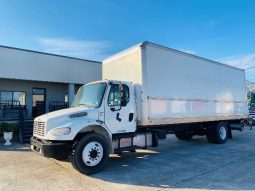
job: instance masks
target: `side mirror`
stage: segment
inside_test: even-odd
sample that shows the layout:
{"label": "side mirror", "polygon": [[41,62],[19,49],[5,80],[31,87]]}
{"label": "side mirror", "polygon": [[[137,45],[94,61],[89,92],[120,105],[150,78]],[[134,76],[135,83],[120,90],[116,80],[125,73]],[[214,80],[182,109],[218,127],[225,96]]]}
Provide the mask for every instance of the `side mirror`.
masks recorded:
{"label": "side mirror", "polygon": [[121,106],[114,106],[110,108],[112,112],[113,111],[114,112],[115,111],[117,111],[121,110]]}
{"label": "side mirror", "polygon": [[121,99],[121,106],[126,106],[126,100],[122,98]]}

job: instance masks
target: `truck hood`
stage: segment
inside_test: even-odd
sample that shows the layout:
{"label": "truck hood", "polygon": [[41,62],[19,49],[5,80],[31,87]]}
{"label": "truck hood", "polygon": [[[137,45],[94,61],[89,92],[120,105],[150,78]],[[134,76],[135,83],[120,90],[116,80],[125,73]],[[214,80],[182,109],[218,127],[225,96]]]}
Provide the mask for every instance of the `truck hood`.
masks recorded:
{"label": "truck hood", "polygon": [[93,109],[83,106],[78,106],[80,107],[76,107],[64,109],[52,112],[36,117],[34,121],[39,121],[47,123],[47,125],[52,124],[56,124],[64,121],[67,120],[78,118],[84,118],[98,120],[98,111],[97,109]]}

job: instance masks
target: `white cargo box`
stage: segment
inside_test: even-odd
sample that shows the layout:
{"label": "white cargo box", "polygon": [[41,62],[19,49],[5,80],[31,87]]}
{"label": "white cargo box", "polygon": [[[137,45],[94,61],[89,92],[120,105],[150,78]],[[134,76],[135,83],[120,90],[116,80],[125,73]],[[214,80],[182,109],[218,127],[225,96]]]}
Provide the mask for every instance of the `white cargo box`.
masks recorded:
{"label": "white cargo box", "polygon": [[248,109],[246,100],[245,85],[245,75],[243,70],[226,65],[176,50],[158,45],[148,42],[144,42],[113,56],[103,61],[103,79],[113,80],[130,81],[137,85],[137,102],[138,124],[143,126],[148,125],[156,125],[197,122],[227,120],[241,119],[248,117]]}

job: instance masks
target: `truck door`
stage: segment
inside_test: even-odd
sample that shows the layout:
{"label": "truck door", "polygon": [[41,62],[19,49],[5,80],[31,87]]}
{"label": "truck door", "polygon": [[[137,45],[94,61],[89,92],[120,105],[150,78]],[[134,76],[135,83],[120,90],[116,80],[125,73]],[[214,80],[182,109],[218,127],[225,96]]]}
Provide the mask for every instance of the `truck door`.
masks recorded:
{"label": "truck door", "polygon": [[105,110],[105,123],[112,133],[117,133],[134,132],[136,129],[135,109],[135,105],[134,88],[132,84],[121,84],[113,83],[109,89],[108,92],[108,98],[106,99]]}

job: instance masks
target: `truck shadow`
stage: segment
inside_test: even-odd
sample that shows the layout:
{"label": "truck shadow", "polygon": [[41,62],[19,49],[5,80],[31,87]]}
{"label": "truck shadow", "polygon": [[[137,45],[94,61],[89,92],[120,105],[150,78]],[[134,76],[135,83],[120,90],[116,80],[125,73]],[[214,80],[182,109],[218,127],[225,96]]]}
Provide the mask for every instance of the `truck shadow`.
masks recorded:
{"label": "truck shadow", "polygon": [[139,150],[135,153],[125,152],[122,156],[112,155],[104,170],[91,176],[108,182],[124,184],[142,186],[162,188],[172,188],[205,189],[228,190],[255,190],[255,151],[251,145],[247,145],[247,141],[245,141],[245,137],[237,136],[226,144],[220,145],[209,144],[204,137],[195,137],[192,141],[186,142],[179,141],[172,137],[165,142],[167,143],[162,142],[160,147],[147,150]]}

